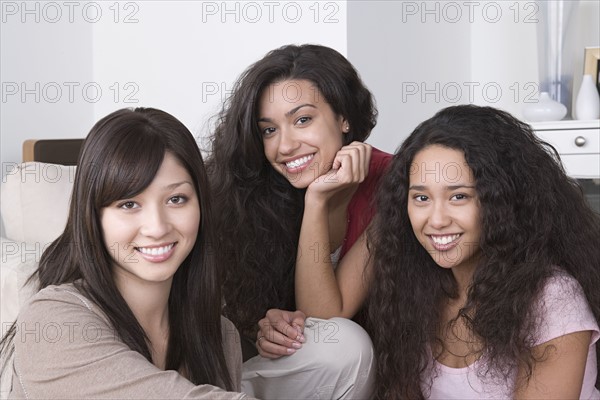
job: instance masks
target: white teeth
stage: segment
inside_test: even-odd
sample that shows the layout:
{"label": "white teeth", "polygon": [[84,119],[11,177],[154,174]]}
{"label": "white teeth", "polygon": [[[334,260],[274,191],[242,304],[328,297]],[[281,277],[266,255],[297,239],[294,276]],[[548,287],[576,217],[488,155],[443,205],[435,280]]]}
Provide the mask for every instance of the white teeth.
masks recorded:
{"label": "white teeth", "polygon": [[137,248],[140,252],[144,254],[153,256],[162,255],[166,253],[172,249],[174,245],[174,243],[171,244],[166,246],[149,248],[139,247]]}
{"label": "white teeth", "polygon": [[454,234],[456,235],[440,236],[431,236],[432,239],[435,244],[439,244],[444,245],[449,243],[455,240],[461,235],[457,234]]}
{"label": "white teeth", "polygon": [[287,162],[285,163],[288,168],[297,168],[305,164],[309,161],[314,157],[314,154],[311,154],[292,161],[291,162]]}

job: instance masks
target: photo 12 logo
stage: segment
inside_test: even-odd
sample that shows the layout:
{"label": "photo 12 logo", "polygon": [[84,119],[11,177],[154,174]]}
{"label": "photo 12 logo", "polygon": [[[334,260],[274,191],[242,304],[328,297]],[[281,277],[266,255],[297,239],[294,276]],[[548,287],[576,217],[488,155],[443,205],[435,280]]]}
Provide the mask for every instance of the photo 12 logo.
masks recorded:
{"label": "photo 12 logo", "polygon": [[[73,343],[83,341],[90,343],[94,343],[103,338],[117,338],[118,334],[115,330],[107,326],[94,322],[88,322],[84,324],[76,321],[52,321],[43,323],[35,322],[15,322],[14,326],[15,332],[14,340],[20,341],[22,343],[42,343],[40,342],[53,343],[63,342],[66,343]],[[13,324],[4,322],[2,326],[2,334],[5,335]]]}
{"label": "photo 12 logo", "polygon": [[11,176],[19,178],[21,183],[44,183],[53,184],[65,179],[70,183],[74,182],[76,166],[60,166],[56,164],[46,163],[36,163],[24,164],[13,162],[2,162],[2,183],[5,184]]}
{"label": "photo 12 logo", "polygon": [[[284,101],[292,103],[297,102],[303,95],[307,94],[297,82],[289,82],[288,81],[281,83],[275,83],[268,87],[269,101],[272,102],[276,95],[280,94]],[[202,82],[201,87],[201,94],[202,102],[205,103],[218,100],[222,102],[226,101],[229,96],[233,93],[233,85],[223,81],[221,82],[213,82]],[[310,87],[308,94],[312,100],[316,102],[319,101],[322,95],[317,87]],[[254,86],[253,82],[250,86]],[[279,94],[275,92],[279,90]]]}
{"label": "photo 12 logo", "polygon": [[290,23],[294,24],[303,21],[317,23],[338,23],[339,19],[342,15],[338,2],[332,2],[316,1],[312,2],[304,1],[297,2],[289,1],[279,2],[275,1],[257,2],[224,1],[216,2],[203,1],[202,4],[202,22],[204,23],[217,21],[223,23],[239,23],[243,22],[252,24],[262,22],[273,23],[277,22]]}
{"label": "photo 12 logo", "polygon": [[538,23],[539,6],[536,2],[530,1],[529,2],[517,1],[512,2],[506,1],[499,2],[493,1],[465,1],[461,2],[449,1],[423,1],[419,2],[409,1],[402,1],[401,21],[404,23],[411,21],[419,21],[422,23],[434,22],[439,23],[443,22],[452,24],[462,22],[474,23],[475,22],[496,23],[508,18],[515,23]]}
{"label": "photo 12 logo", "polygon": [[444,181],[454,183],[460,181],[464,175],[468,176],[469,165],[465,162],[463,165],[453,162],[443,164],[438,162],[437,161],[433,167],[428,168],[426,163],[418,164],[413,162],[410,167],[409,175],[416,175],[420,176],[420,179],[424,181],[427,179],[427,176],[432,176],[437,183]]}
{"label": "photo 12 logo", "polygon": [[480,82],[467,81],[463,82],[401,82],[401,99],[402,103],[414,102],[426,103],[430,102],[439,103],[448,103],[453,104],[461,102],[473,103],[477,99],[481,99],[486,102],[491,104],[498,103],[505,96],[510,96],[511,101],[515,103],[534,103],[538,102],[537,97],[539,86],[536,82],[513,82],[509,85],[503,85],[498,82]]}
{"label": "photo 12 logo", "polygon": [[96,82],[2,82],[2,103],[15,102],[27,103],[31,101],[37,103],[43,102],[48,103],[66,102],[71,103],[82,101],[89,103],[96,103],[101,100],[103,95],[109,95],[115,103],[138,103],[139,99],[136,97],[139,91],[138,83],[132,82],[123,83],[115,82],[108,86],[104,86]]}
{"label": "photo 12 logo", "polygon": [[46,23],[53,24],[61,22],[76,23],[74,22],[97,23],[103,20],[111,21],[115,23],[139,23],[138,14],[140,10],[139,3],[135,2],[86,2],[70,1],[58,2],[22,1],[18,2],[14,1],[1,1],[2,23],[11,23],[15,22],[24,23]]}

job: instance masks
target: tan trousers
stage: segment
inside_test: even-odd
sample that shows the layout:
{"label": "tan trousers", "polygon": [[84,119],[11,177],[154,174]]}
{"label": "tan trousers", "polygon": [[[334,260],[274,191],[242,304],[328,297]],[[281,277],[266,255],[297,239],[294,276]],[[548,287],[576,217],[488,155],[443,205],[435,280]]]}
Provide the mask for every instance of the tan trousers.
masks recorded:
{"label": "tan trousers", "polygon": [[273,360],[257,356],[243,363],[242,384],[242,391],[252,396],[265,400],[338,399],[369,399],[374,389],[375,368],[372,342],[364,329],[350,319],[334,318],[327,320],[308,318],[305,323],[304,335],[306,340],[302,348],[292,355]]}

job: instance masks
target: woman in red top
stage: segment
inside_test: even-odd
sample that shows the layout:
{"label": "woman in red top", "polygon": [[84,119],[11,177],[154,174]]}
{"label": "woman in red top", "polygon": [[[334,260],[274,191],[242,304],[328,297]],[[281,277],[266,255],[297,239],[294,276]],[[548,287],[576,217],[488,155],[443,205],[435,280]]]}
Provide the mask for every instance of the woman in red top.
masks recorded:
{"label": "woman in red top", "polygon": [[[252,345],[245,345],[245,358],[257,350],[260,355],[245,363],[244,389],[260,398],[292,397],[368,397],[371,387],[371,342],[362,328],[350,320],[360,311],[366,296],[369,276],[364,272],[367,258],[362,234],[372,218],[371,195],[391,156],[363,143],[375,125],[377,112],[371,95],[348,60],[333,49],[314,45],[290,46],[271,51],[242,74],[220,116],[213,139],[212,153],[208,162],[217,202],[220,229],[219,254],[227,258],[229,267],[225,284],[226,313]],[[315,341],[324,344],[321,336],[328,323],[335,333],[330,339],[337,341],[340,354],[330,354],[335,346],[331,344],[317,351]],[[364,346],[355,346],[351,337],[360,336]],[[341,364],[333,367],[324,360],[337,359]],[[308,379],[306,370],[314,371]]]}

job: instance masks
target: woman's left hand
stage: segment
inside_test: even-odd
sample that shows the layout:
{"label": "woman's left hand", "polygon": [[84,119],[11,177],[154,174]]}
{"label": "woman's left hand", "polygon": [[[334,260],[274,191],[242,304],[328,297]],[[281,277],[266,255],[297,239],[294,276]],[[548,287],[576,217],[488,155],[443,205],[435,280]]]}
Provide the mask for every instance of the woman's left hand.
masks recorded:
{"label": "woman's left hand", "polygon": [[305,314],[301,310],[293,311],[289,311],[277,309],[269,309],[264,318],[259,321],[259,330],[257,334],[256,346],[260,355],[266,358],[275,359],[284,356],[293,354],[296,350],[301,348],[305,340],[303,333],[304,329]]}

